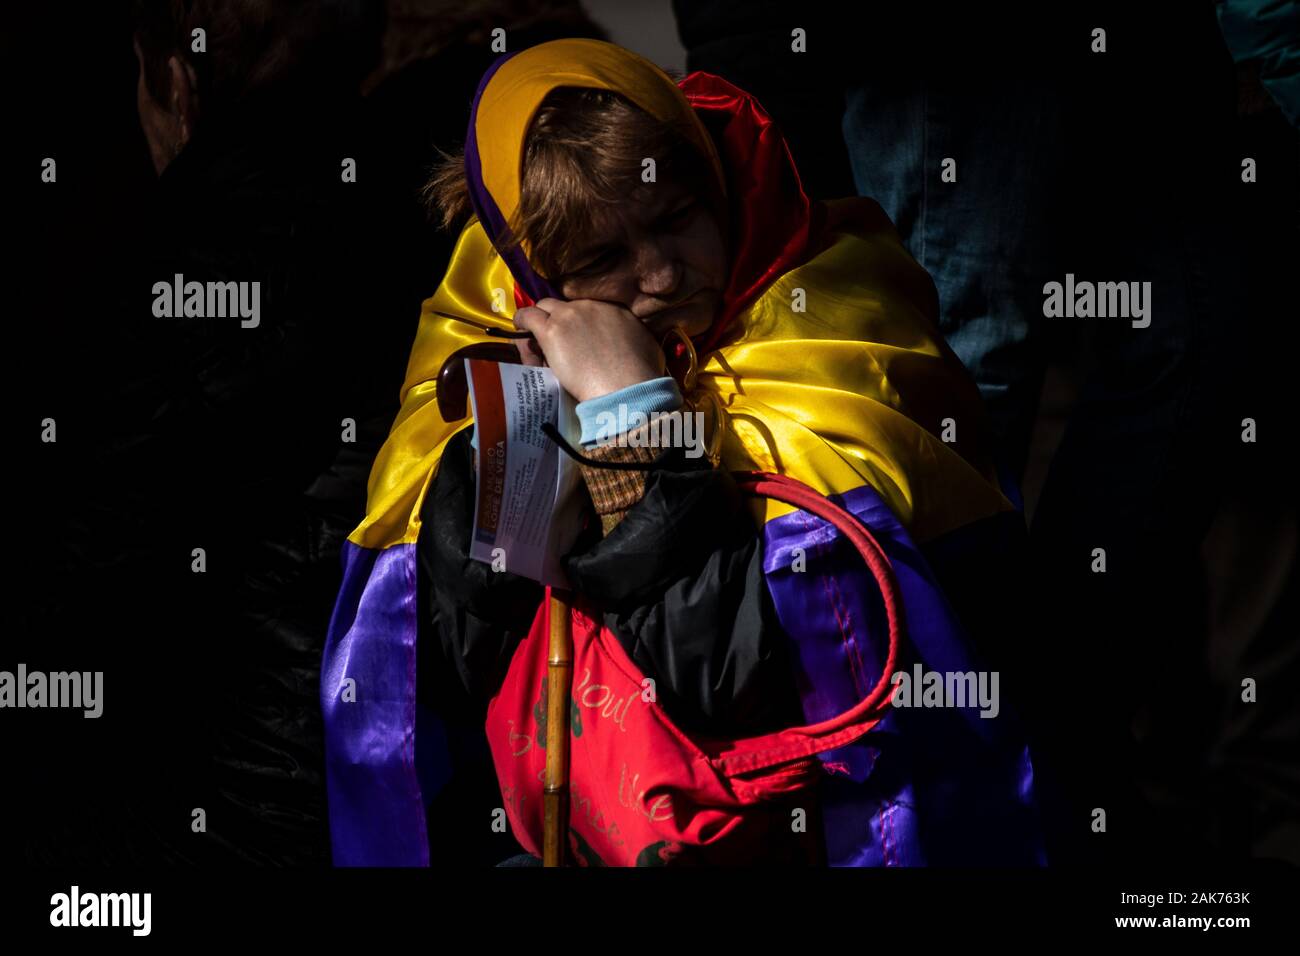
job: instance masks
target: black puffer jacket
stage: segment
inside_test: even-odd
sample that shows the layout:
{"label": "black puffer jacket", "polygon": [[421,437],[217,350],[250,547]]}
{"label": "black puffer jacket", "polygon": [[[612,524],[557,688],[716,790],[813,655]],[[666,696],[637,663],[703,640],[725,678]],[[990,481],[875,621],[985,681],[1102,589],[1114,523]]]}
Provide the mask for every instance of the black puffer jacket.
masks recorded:
{"label": "black puffer jacket", "polygon": [[[789,639],[779,624],[762,570],[762,538],[731,475],[673,448],[664,468],[648,473],[644,495],[602,539],[595,514],[565,563],[575,590],[604,611],[604,622],[644,674],[656,680],[656,693],[666,712],[682,730],[748,736],[800,723],[802,712],[794,685]],[[478,722],[503,680],[515,648],[528,633],[544,593],[540,584],[468,558],[475,491],[469,428],[450,439],[421,513],[418,681],[421,697],[435,712],[469,715]]]}

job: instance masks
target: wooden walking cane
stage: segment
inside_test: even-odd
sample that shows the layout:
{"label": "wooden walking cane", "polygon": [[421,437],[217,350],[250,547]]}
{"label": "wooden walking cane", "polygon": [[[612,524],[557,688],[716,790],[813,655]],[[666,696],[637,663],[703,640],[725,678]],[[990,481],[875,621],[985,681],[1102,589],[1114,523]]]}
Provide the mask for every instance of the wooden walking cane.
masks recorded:
{"label": "wooden walking cane", "polygon": [[[544,820],[543,839],[543,867],[560,867],[566,864],[569,832],[570,716],[573,658],[571,619],[572,595],[566,590],[548,586],[548,666],[546,680],[546,754],[543,797]],[[440,413],[445,421],[459,421],[467,415],[468,385],[463,359],[474,358],[500,362],[516,362],[518,353],[513,345],[502,343],[476,343],[457,350],[444,363],[438,374],[436,394]],[[683,342],[682,351],[689,364],[684,373],[674,372],[688,394],[694,387],[697,367],[696,351],[688,336],[675,326],[660,344],[666,347],[668,337],[674,334]],[[523,338],[531,333],[491,328],[463,317],[440,312],[443,316],[477,326],[490,335],[502,338]],[[722,429],[715,427],[708,451],[709,458],[716,466]],[[716,426],[721,420],[722,407],[714,397]],[[571,452],[558,435],[551,435]]]}
{"label": "wooden walking cane", "polygon": [[[546,753],[544,792],[543,867],[564,866],[568,844],[569,816],[570,741],[569,728],[573,649],[571,626],[571,594],[563,589],[549,588]],[[668,356],[671,351],[667,346],[668,338],[674,335],[682,341],[681,351],[688,367],[680,371],[670,369],[688,395],[695,386],[698,362],[696,350],[689,337],[679,327],[672,327],[660,343]],[[721,436],[720,422],[723,411],[715,396],[709,395],[714,404],[714,425],[707,453],[714,466],[718,465]],[[544,424],[543,429],[562,445],[562,439]],[[688,406],[695,410],[695,403],[688,402]]]}
{"label": "wooden walking cane", "polygon": [[[562,867],[566,860],[569,814],[569,703],[571,696],[572,668],[571,595],[565,590],[548,587],[548,649],[546,751],[544,794],[543,866]],[[468,415],[468,382],[464,369],[464,359],[473,358],[501,362],[518,362],[518,350],[510,343],[476,343],[459,349],[446,359],[438,373],[436,395],[440,413],[445,422],[461,421]],[[492,328],[464,317],[438,312],[442,316],[477,326],[495,338],[527,338],[532,333]]]}
{"label": "wooden walking cane", "polygon": [[546,752],[544,792],[543,867],[559,867],[565,865],[569,820],[569,728],[573,649],[571,626],[571,601],[568,591],[551,588],[548,601],[548,644]]}

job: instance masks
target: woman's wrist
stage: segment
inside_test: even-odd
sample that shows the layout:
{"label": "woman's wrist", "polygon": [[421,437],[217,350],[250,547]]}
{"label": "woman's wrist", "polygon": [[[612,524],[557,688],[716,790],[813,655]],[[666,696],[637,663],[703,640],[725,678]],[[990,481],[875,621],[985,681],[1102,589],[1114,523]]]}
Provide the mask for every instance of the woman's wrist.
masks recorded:
{"label": "woman's wrist", "polygon": [[675,381],[667,375],[636,383],[603,395],[578,403],[576,410],[582,429],[581,442],[587,450],[640,427],[654,415],[680,409],[684,399]]}

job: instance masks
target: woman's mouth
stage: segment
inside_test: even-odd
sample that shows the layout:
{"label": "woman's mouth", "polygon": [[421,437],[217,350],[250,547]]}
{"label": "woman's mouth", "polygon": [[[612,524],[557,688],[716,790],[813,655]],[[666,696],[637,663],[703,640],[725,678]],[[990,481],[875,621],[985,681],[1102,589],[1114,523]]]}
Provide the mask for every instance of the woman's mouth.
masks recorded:
{"label": "woman's mouth", "polygon": [[670,305],[657,311],[646,318],[645,322],[653,330],[660,333],[667,331],[670,326],[677,324],[682,308],[695,302],[703,290],[698,290]]}

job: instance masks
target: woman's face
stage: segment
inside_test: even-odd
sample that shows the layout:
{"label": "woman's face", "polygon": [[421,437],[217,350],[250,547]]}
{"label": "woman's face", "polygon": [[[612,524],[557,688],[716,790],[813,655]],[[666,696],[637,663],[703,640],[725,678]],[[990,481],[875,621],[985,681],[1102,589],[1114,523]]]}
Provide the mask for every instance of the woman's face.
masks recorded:
{"label": "woman's face", "polygon": [[610,208],[607,215],[599,217],[592,235],[580,247],[571,267],[560,277],[559,288],[565,299],[597,299],[622,305],[643,321],[658,340],[676,325],[692,338],[707,331],[720,309],[728,273],[728,254],[722,228],[704,201],[680,185],[665,182],[647,185],[640,195]]}

